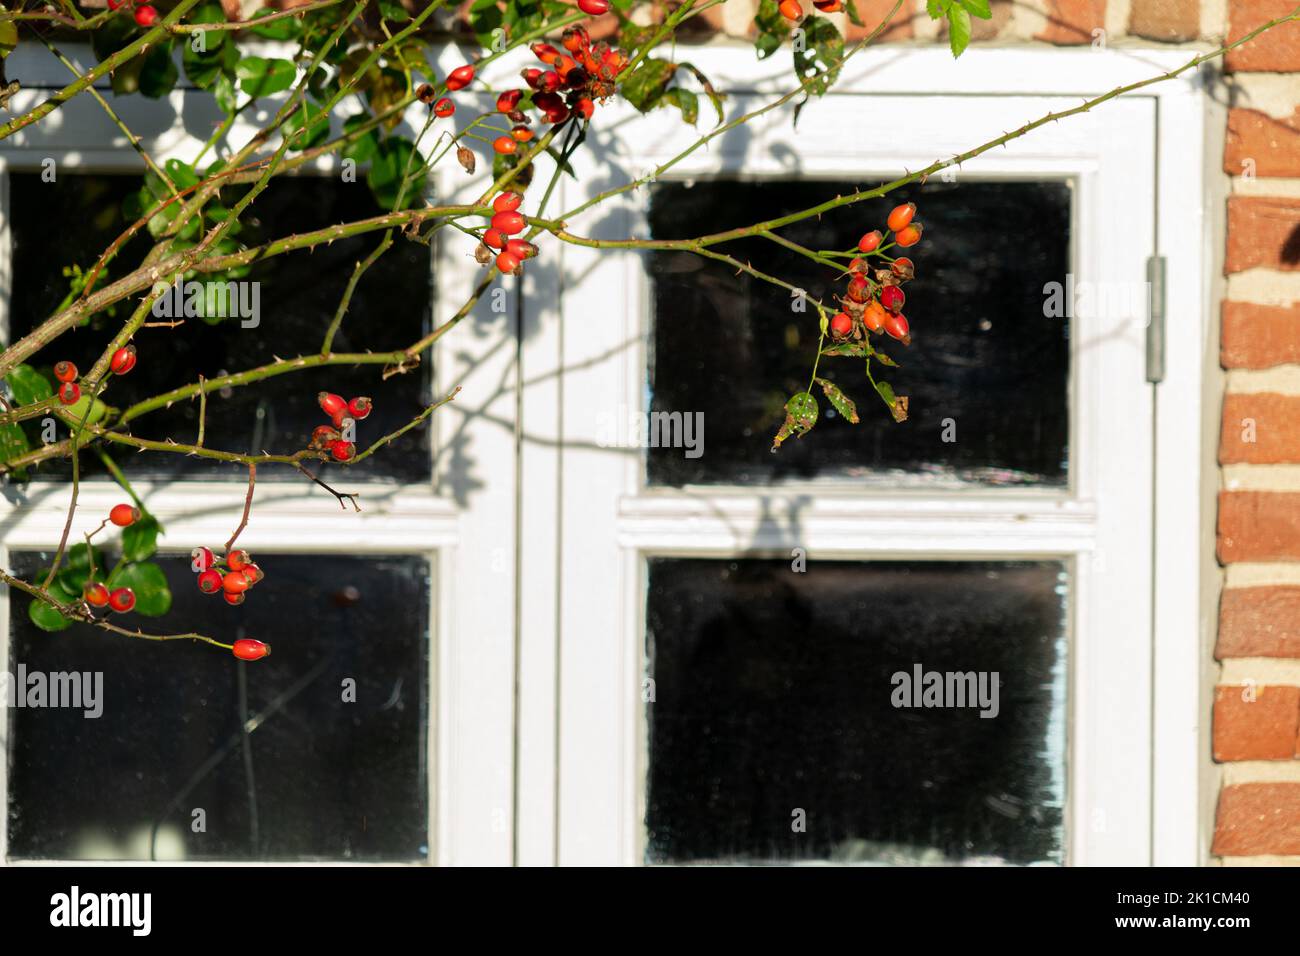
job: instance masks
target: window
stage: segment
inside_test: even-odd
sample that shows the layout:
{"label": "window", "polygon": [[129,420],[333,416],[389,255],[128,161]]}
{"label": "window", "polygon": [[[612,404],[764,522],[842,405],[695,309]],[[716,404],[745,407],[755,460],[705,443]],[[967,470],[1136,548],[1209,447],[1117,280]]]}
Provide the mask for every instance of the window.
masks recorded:
{"label": "window", "polygon": [[[1172,683],[1152,663],[1174,654],[1169,599],[1155,596],[1152,549],[1167,553],[1169,526],[1152,527],[1156,455],[1170,455],[1154,426],[1187,419],[1169,403],[1196,393],[1194,380],[1157,392],[1146,379],[1146,259],[1159,252],[1185,277],[1201,275],[1174,202],[1141,216],[1164,183],[1200,173],[1155,144],[1175,135],[1152,98],[1129,97],[984,154],[900,197],[918,200],[927,229],[906,305],[916,344],[881,346],[903,366],[886,376],[910,401],[908,422],[893,424],[854,360],[824,360],[818,369],[856,399],[862,423],[853,427],[828,411],[811,434],[769,452],[784,400],[806,386],[817,335],[815,314],[794,309],[789,293],[684,254],[564,247],[561,275],[534,275],[525,286],[522,431],[538,499],[560,502],[552,527],[531,521],[520,540],[529,613],[521,623],[520,856],[574,863],[761,861],[1142,863],[1165,854],[1152,788],[1188,812],[1153,742],[1171,733],[1182,761],[1196,742],[1173,731],[1175,709],[1190,727],[1185,693],[1152,702],[1152,688]],[[577,236],[678,238],[724,229],[890,179],[1155,69],[1112,53],[977,51],[954,67],[942,51],[891,51],[854,65],[839,92],[805,106],[795,130],[780,111],[672,162],[694,138],[652,114],[636,123],[636,140],[610,132],[564,187],[565,208],[630,177],[658,173],[617,208],[565,222]],[[1005,709],[986,719],[949,697],[938,708],[894,705],[892,676],[927,672],[997,678]],[[729,89],[728,116],[758,107],[785,85],[741,50],[713,49],[700,67]],[[847,248],[899,198],[844,207],[791,228],[791,237],[819,248]],[[701,447],[642,447],[634,427],[609,428],[656,411],[704,417]],[[751,240],[723,250],[823,297],[830,277],[769,244]],[[1048,285],[1136,290],[1113,308],[1052,314]],[[524,757],[547,749],[539,722],[554,710],[558,728],[552,778]],[[1168,103],[1194,110],[1194,93],[1179,89]]]}
{"label": "window", "polygon": [[[72,709],[5,708],[0,717],[7,755],[0,782],[6,805],[0,848],[6,859],[325,860],[360,862],[433,862],[438,855],[438,709],[449,707],[437,690],[437,613],[447,597],[437,555],[454,541],[454,509],[433,496],[432,443],[422,429],[351,470],[325,468],[322,475],[360,498],[357,514],[289,468],[261,467],[249,526],[239,538],[273,582],[236,608],[197,591],[188,552],[199,543],[220,549],[237,524],[247,488],[246,469],[174,455],[112,454],[165,530],[156,560],[167,578],[173,607],[164,619],[132,619],[147,631],[263,638],[275,651],[263,666],[242,666],[224,652],[185,642],[157,645],[75,626],[52,636],[33,626],[24,595],[5,597],[0,653],[9,674],[68,672],[102,675],[102,713],[92,720]],[[123,226],[122,209],[142,183],[130,150],[85,165],[63,138],[86,134],[86,128],[53,128],[45,141],[30,135],[25,145],[59,158],[57,180],[45,183],[32,153],[12,149],[4,156],[2,228],[7,333],[17,337],[54,310],[69,290],[63,266],[87,267]],[[260,284],[258,322],[189,320],[182,331],[149,328],[140,334],[141,361],[105,398],[120,408],[186,382],[250,368],[279,357],[316,353],[353,263],[377,238],[365,237],[256,264],[245,278]],[[242,451],[301,448],[320,417],[314,396],[321,388],[375,398],[364,436],[376,438],[411,420],[432,399],[431,362],[412,374],[382,380],[377,366],[338,367],[269,380],[257,389],[232,388],[210,394],[205,417],[205,446]],[[401,348],[427,333],[433,307],[429,252],[425,246],[400,242],[361,282],[334,350]],[[9,485],[3,560],[21,576],[46,568],[67,514],[70,462],[54,460],[30,469],[25,481]],[[332,177],[302,176],[275,182],[257,202],[258,215],[245,243],[375,213],[369,191]],[[75,530],[126,497],[93,453],[86,453]],[[198,429],[198,403],[182,403],[134,419],[134,435],[192,441]],[[85,367],[106,343],[115,317],[101,315],[37,359],[65,356]],[[148,243],[139,239],[123,248],[119,262],[138,261]],[[100,560],[116,560],[116,541],[110,538]],[[39,447],[39,422],[28,439]]]}

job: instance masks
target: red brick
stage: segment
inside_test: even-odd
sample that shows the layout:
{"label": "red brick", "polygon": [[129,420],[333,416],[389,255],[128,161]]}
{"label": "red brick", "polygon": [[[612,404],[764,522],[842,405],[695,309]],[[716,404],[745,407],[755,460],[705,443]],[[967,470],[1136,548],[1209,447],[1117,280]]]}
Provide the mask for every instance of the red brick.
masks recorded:
{"label": "red brick", "polygon": [[1093,30],[1105,28],[1106,0],[1049,0],[1047,12],[1048,23],[1044,31],[1036,38],[1057,45],[1089,44],[1093,42]]}
{"label": "red brick", "polygon": [[1224,272],[1231,273],[1259,267],[1289,271],[1300,271],[1300,199],[1244,196],[1232,196],[1228,203],[1228,238]]}
{"label": "red brick", "polygon": [[1213,752],[1215,761],[1260,760],[1289,760],[1295,758],[1297,735],[1300,731],[1300,687],[1281,685],[1249,687],[1238,685],[1221,685],[1216,688],[1213,717]]}
{"label": "red brick", "polygon": [[1284,586],[1279,585],[1224,589],[1220,600],[1218,636],[1215,655],[1220,660],[1233,657],[1267,657],[1300,658],[1300,586]]}
{"label": "red brick", "polygon": [[1131,34],[1160,41],[1173,42],[1193,40],[1200,35],[1200,0],[1132,0],[1128,30]]}
{"label": "red brick", "polygon": [[1249,172],[1262,177],[1300,177],[1300,106],[1290,117],[1276,118],[1255,110],[1236,108],[1229,111],[1223,170],[1232,175],[1244,175]]}
{"label": "red brick", "polygon": [[1222,308],[1221,364],[1226,368],[1266,368],[1281,364],[1300,362],[1300,302],[1292,306],[1266,306],[1247,303],[1225,302]]}
{"label": "red brick", "polygon": [[1219,463],[1287,463],[1300,462],[1300,396],[1269,393],[1230,394],[1224,398],[1219,455]]}
{"label": "red brick", "polygon": [[[846,40],[852,42],[859,40],[868,35],[885,19],[894,6],[894,0],[858,0],[857,9],[864,25],[860,27],[847,23],[845,30]],[[874,42],[895,42],[912,38],[914,34],[913,21],[915,17],[926,15],[922,12],[918,12],[917,0],[904,0],[903,4],[890,20],[888,25]]]}
{"label": "red brick", "polygon": [[[1226,55],[1226,70],[1231,71],[1277,71],[1284,72],[1300,70],[1300,22],[1290,22],[1273,28]],[[1229,0],[1229,42],[1234,42],[1264,23],[1290,13],[1295,7],[1295,0]]]}
{"label": "red brick", "polygon": [[1253,561],[1287,561],[1300,560],[1300,493],[1242,491],[1223,491],[1219,496],[1218,535],[1218,556],[1221,563]]}
{"label": "red brick", "polygon": [[1287,855],[1300,854],[1300,783],[1247,783],[1224,788],[1220,793],[1212,853],[1221,856]]}

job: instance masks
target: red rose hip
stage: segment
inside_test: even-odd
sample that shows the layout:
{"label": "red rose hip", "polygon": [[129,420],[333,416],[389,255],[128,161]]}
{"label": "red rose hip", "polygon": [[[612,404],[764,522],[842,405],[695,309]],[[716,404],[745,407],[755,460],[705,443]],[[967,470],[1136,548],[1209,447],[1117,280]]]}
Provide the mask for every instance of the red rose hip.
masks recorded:
{"label": "red rose hip", "polygon": [[246,661],[255,661],[269,656],[271,652],[271,646],[258,640],[245,638],[236,641],[232,647],[232,653],[238,659]]}
{"label": "red rose hip", "polygon": [[318,395],[318,403],[326,415],[333,416],[341,412],[346,412],[347,401],[337,394],[322,391]]}
{"label": "red rose hip", "polygon": [[141,513],[138,509],[129,504],[124,503],[115,506],[110,510],[109,518],[112,523],[120,527],[127,527],[139,520]]}
{"label": "red rose hip", "polygon": [[887,225],[889,229],[895,232],[901,231],[911,223],[916,211],[916,206],[912,203],[907,203],[895,207],[890,213],[887,219]]}
{"label": "red rose hip", "polygon": [[886,286],[881,290],[880,299],[881,305],[887,310],[891,312],[898,312],[902,307],[905,302],[905,295],[900,287],[896,286]]}
{"label": "red rose hip", "polygon": [[448,90],[453,91],[459,90],[467,86],[473,81],[475,74],[475,68],[471,65],[464,65],[451,71],[446,80],[446,86]]}
{"label": "red rose hip", "polygon": [[214,568],[209,568],[198,575],[197,582],[199,588],[203,593],[212,594],[216,593],[222,589],[223,576],[221,572]]}
{"label": "red rose hip", "polygon": [[857,246],[858,250],[864,253],[870,253],[879,247],[883,238],[882,234],[877,229],[862,236],[858,242]]}
{"label": "red rose hip", "polygon": [[60,403],[66,406],[69,406],[77,403],[82,395],[79,386],[74,382],[69,382],[61,385],[57,392],[57,396]]}
{"label": "red rose hip", "polygon": [[128,374],[135,366],[137,359],[136,348],[132,345],[128,345],[115,351],[110,361],[110,368],[113,373],[120,375]]}
{"label": "red rose hip", "polygon": [[136,600],[134,593],[130,588],[123,587],[114,590],[110,593],[108,604],[112,611],[122,613],[128,612],[135,606]]}
{"label": "red rose hip", "polygon": [[96,582],[88,582],[83,589],[83,596],[87,603],[94,607],[101,608],[105,606],[109,603],[110,597],[109,591],[102,583]]}
{"label": "red rose hip", "polygon": [[62,383],[66,383],[74,381],[78,376],[78,370],[75,364],[69,361],[60,361],[54,365],[53,370],[56,380]]}
{"label": "red rose hip", "polygon": [[491,226],[510,236],[516,235],[524,230],[526,223],[524,217],[516,211],[497,212],[491,219]]}
{"label": "red rose hip", "polygon": [[829,328],[833,335],[840,338],[847,336],[852,328],[852,320],[846,313],[840,312],[833,316],[829,324]]}

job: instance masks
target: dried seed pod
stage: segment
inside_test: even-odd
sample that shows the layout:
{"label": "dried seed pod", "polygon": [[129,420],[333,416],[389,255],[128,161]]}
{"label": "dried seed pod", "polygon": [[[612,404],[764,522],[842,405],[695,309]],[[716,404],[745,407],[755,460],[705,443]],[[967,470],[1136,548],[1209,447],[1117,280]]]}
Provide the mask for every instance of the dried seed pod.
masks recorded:
{"label": "dried seed pod", "polygon": [[416,92],[417,99],[422,103],[427,105],[433,102],[435,94],[435,89],[431,84],[425,83],[419,86]]}
{"label": "dried seed pod", "polygon": [[468,148],[460,145],[457,149],[457,159],[468,174],[473,174],[476,167],[476,158],[474,153]]}

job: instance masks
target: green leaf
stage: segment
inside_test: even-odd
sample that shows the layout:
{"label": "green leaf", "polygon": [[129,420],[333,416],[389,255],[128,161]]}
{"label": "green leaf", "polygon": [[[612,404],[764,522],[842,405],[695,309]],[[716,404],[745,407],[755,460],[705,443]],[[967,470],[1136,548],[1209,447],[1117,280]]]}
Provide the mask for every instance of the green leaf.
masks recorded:
{"label": "green leaf", "polygon": [[66,629],[71,623],[68,619],[62,616],[58,611],[42,600],[33,598],[29,606],[29,618],[39,628],[48,632],[57,632]]}
{"label": "green leaf", "polygon": [[679,68],[687,70],[693,74],[703,87],[704,92],[717,112],[719,125],[723,122],[725,117],[722,101],[723,95],[718,92],[706,75],[693,64],[688,62],[679,63]]}
{"label": "green leaf", "polygon": [[854,0],[845,0],[845,6],[847,15],[849,20],[853,25],[861,27],[866,25],[857,9]]}
{"label": "green leaf", "polygon": [[819,413],[819,407],[814,397],[808,392],[800,392],[792,396],[785,405],[786,417],[774,440],[772,450],[776,451],[789,436],[801,437],[815,426]]}
{"label": "green leaf", "polygon": [[[352,159],[359,164],[371,161],[378,152],[379,146],[379,141],[373,129],[363,134],[354,141],[348,144],[342,151],[342,157]],[[363,113],[350,117],[343,122],[343,133],[351,133],[371,118],[369,114]]]}
{"label": "green leaf", "polygon": [[927,0],[927,12],[931,19],[940,19],[944,17],[951,0]]}
{"label": "green leaf", "polygon": [[302,151],[318,145],[328,137],[330,125],[329,115],[319,107],[304,100],[294,111],[284,124],[285,135],[290,136],[305,127],[306,131],[291,140],[290,151]]}
{"label": "green leaf", "polygon": [[803,50],[796,49],[794,53],[795,74],[802,81],[807,81],[823,69],[829,72],[806,84],[805,89],[816,95],[824,95],[839,75],[838,64],[844,53],[844,41],[837,28],[827,18],[811,15],[803,20],[801,28],[805,35]]}
{"label": "green leaf", "polygon": [[691,125],[695,125],[698,119],[699,107],[698,96],[693,92],[680,88],[673,88],[664,94],[663,103],[675,106],[680,110],[683,120]]}
{"label": "green leaf", "polygon": [[197,185],[201,181],[192,166],[178,159],[170,159],[165,162],[163,168],[173,185],[180,191]]}
{"label": "green leaf", "polygon": [[294,82],[297,70],[291,61],[282,59],[269,59],[258,57],[243,57],[235,68],[235,72],[240,81],[240,89],[249,95],[255,97],[267,96],[288,89]]}
{"label": "green leaf", "polygon": [[832,405],[841,416],[853,424],[858,424],[860,420],[858,414],[855,403],[850,399],[833,383],[826,379],[818,378],[817,382],[822,388],[826,396]]}
{"label": "green leaf", "polygon": [[[58,586],[64,592],[52,595],[62,600],[71,601],[79,599],[86,583],[90,578],[90,558],[86,544],[82,542],[67,549],[61,568],[55,580]],[[101,579],[106,571],[103,553],[96,548],[95,553],[95,567]]]}
{"label": "green leaf", "polygon": [[5,57],[16,47],[19,39],[17,27],[15,21],[6,21],[0,24],[0,58]]}
{"label": "green leaf", "polygon": [[[385,209],[392,209],[397,202],[400,191],[403,197],[402,209],[416,204],[422,196],[426,175],[423,169],[425,158],[415,151],[413,142],[394,136],[381,144],[367,174],[367,182],[377,202]],[[401,189],[404,175],[409,169],[413,176],[403,193]],[[415,158],[410,160],[414,152]]]}
{"label": "green leaf", "polygon": [[43,375],[30,365],[22,364],[15,367],[6,378],[11,390],[14,403],[21,406],[43,401],[53,397],[54,391],[52,383]]}
{"label": "green leaf", "polygon": [[15,422],[0,426],[0,461],[6,462],[29,451],[31,446],[25,433],[20,425]]}
{"label": "green leaf", "polygon": [[848,342],[830,346],[822,350],[823,355],[828,356],[869,357],[874,353],[872,348],[867,342]]}
{"label": "green leaf", "polygon": [[[393,0],[378,0],[378,7],[384,19],[397,23],[404,23],[411,19],[410,14],[398,3]],[[499,19],[500,11],[493,5],[492,9],[496,10]],[[471,25],[473,25],[473,17],[471,11]]]}
{"label": "green leaf", "polygon": [[759,60],[765,59],[778,49],[791,31],[790,23],[780,14],[778,0],[761,0],[755,19],[756,36],[755,45]]}
{"label": "green leaf", "polygon": [[96,29],[90,31],[92,48],[97,60],[101,62],[128,45],[136,39],[136,28],[130,16],[119,15],[109,19]]}
{"label": "green leaf", "polygon": [[140,77],[144,62],[144,56],[137,56],[118,66],[111,74],[111,86],[115,96],[123,96],[133,94],[140,91]]}
{"label": "green leaf", "polygon": [[[255,35],[274,40],[294,40],[302,34],[303,26],[300,17],[285,17],[267,24],[255,25],[249,28]],[[262,18],[270,16],[280,11],[268,7],[257,11],[251,19],[255,21]]]}
{"label": "green leaf", "polygon": [[[206,52],[195,52],[187,42],[182,49],[182,64],[187,77],[199,87],[203,89],[211,89],[222,74],[233,74],[239,59],[237,46],[233,43],[210,46]],[[225,31],[209,31],[206,35],[225,37]]]}
{"label": "green leaf", "polygon": [[959,57],[968,45],[971,37],[971,25],[969,13],[961,6],[955,4],[948,9],[949,35],[950,47],[954,57]]}
{"label": "green leaf", "polygon": [[162,528],[152,515],[144,515],[137,521],[123,530],[121,539],[123,553],[129,561],[136,562],[145,561],[157,552],[157,540]]}
{"label": "green leaf", "polygon": [[[468,16],[469,24],[480,44],[490,49],[495,38],[494,31],[504,26],[504,15],[495,0],[479,0],[472,5]],[[384,9],[384,0],[380,0],[381,10]]]}
{"label": "green leaf", "polygon": [[989,0],[958,0],[961,6],[972,16],[982,19],[991,19],[992,15]]}
{"label": "green leaf", "polygon": [[233,80],[229,74],[223,72],[216,77],[213,87],[214,94],[218,107],[227,114],[233,113],[237,107],[237,99]]}
{"label": "green leaf", "polygon": [[906,421],[908,414],[908,399],[904,396],[896,396],[890,384],[885,381],[873,381],[872,383],[881,398],[889,408],[895,421],[900,423]]}
{"label": "green leaf", "polygon": [[128,587],[134,592],[136,599],[135,611],[143,616],[152,617],[162,616],[170,610],[172,603],[172,596],[165,576],[160,566],[152,562],[127,564],[113,577],[112,587]]}
{"label": "green leaf", "polygon": [[[86,413],[87,405],[93,401],[88,394],[83,393],[75,403],[65,406],[66,412],[70,418],[74,427],[81,422]],[[96,398],[93,402],[89,415],[86,419],[87,424],[94,424],[102,420],[106,412],[107,408],[103,402]]]}
{"label": "green leaf", "polygon": [[872,357],[881,364],[890,367],[900,367],[898,363],[885,353],[876,350],[872,350]]}
{"label": "green leaf", "polygon": [[657,106],[677,68],[676,64],[661,59],[647,58],[624,79],[621,90],[624,98],[641,112],[645,113]]}
{"label": "green leaf", "polygon": [[158,46],[152,47],[144,55],[139,77],[139,91],[148,98],[157,99],[164,97],[173,89],[179,77],[179,73],[172,54],[172,42],[168,41]]}

